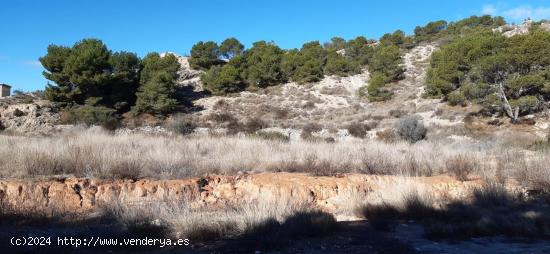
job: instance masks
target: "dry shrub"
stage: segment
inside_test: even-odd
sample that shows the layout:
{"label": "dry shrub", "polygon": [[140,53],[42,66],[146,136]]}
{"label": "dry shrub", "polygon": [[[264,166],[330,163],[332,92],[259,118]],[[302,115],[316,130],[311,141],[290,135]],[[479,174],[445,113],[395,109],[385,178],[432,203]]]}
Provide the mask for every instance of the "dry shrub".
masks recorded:
{"label": "dry shrub", "polygon": [[[147,113],[143,113],[136,116],[132,112],[128,112],[124,114],[123,113],[122,125],[132,128],[134,128],[142,126],[157,126],[161,124],[162,124],[162,119],[154,115]],[[68,113],[64,111],[60,113],[68,117]],[[68,120],[60,120],[65,122]]]}
{"label": "dry shrub", "polygon": [[214,110],[227,110],[229,106],[229,103],[225,100],[223,99],[221,99],[217,101],[216,102],[213,107]]}
{"label": "dry shrub", "polygon": [[467,181],[470,174],[474,172],[478,168],[478,164],[479,164],[473,156],[460,155],[456,155],[448,160],[446,164],[446,170],[456,178],[461,181]]}
{"label": "dry shrub", "polygon": [[245,239],[250,237],[261,238],[258,243],[262,244],[269,243],[269,239],[278,241],[284,239],[293,239],[311,236],[322,236],[332,233],[336,228],[336,221],[332,215],[314,209],[308,206],[304,200],[287,197],[276,197],[265,194],[262,199],[246,200],[237,201],[236,203],[213,207],[194,206],[192,200],[177,200],[153,202],[142,204],[123,203],[119,201],[102,204],[106,215],[118,221],[128,231],[133,235],[144,235],[150,237],[168,237],[187,238],[197,242],[227,239]]}
{"label": "dry shrub", "polygon": [[113,161],[113,165],[107,173],[106,178],[121,179],[131,179],[136,180],[141,177],[141,172],[144,166],[139,161],[125,160]]}
{"label": "dry shrub", "polygon": [[396,118],[399,118],[407,114],[408,113],[404,111],[399,109],[393,109],[389,111],[389,116]]}
{"label": "dry shrub", "polygon": [[193,120],[188,116],[180,114],[173,116],[172,118],[167,125],[168,129],[177,134],[184,135],[190,134],[193,133],[196,127]]}
{"label": "dry shrub", "polygon": [[368,219],[369,225],[373,227],[374,229],[382,231],[394,231],[394,226],[392,222],[399,217],[399,210],[393,206],[385,203],[381,204],[373,205],[368,204],[364,206],[359,209],[359,215],[367,219]]}
{"label": "dry shrub", "polygon": [[550,165],[550,156],[546,153],[540,153],[529,160],[523,153],[518,151],[505,154],[505,156],[498,156],[497,159],[498,170],[507,177],[511,177],[517,180],[528,190],[526,194],[529,196],[545,196],[550,198],[550,172],[548,169],[548,165]]}
{"label": "dry shrub", "polygon": [[303,110],[304,109],[314,109],[316,107],[314,102],[310,101],[307,102],[302,105]]}
{"label": "dry shrub", "polygon": [[370,127],[367,125],[362,123],[358,123],[356,122],[347,126],[347,128],[346,128],[350,134],[354,137],[359,138],[364,138],[368,130],[370,130]]}
{"label": "dry shrub", "polygon": [[231,120],[231,121],[227,123],[226,127],[227,129],[227,133],[233,135],[238,133],[242,133],[251,134],[256,132],[268,126],[267,125],[263,120],[262,120],[258,118],[250,118],[252,119],[248,119],[245,123],[242,123],[236,120]]}
{"label": "dry shrub", "polygon": [[207,116],[208,119],[217,123],[229,122],[236,121],[236,119],[232,114],[225,112],[221,112],[223,113],[213,113]]}
{"label": "dry shrub", "polygon": [[396,132],[399,136],[405,140],[411,142],[409,143],[414,143],[423,139],[426,137],[427,130],[424,126],[423,122],[416,117],[412,116],[406,116],[401,118],[396,122],[395,127]]}
{"label": "dry shrub", "polygon": [[252,118],[250,119],[246,120],[248,121],[244,124],[244,129],[242,130],[246,133],[253,133],[259,130],[267,127],[267,124],[262,120],[258,118]]}
{"label": "dry shrub", "polygon": [[290,137],[280,132],[274,131],[258,131],[255,136],[260,138],[262,139],[274,141],[288,142],[290,141]]}
{"label": "dry shrub", "polygon": [[404,195],[403,200],[404,210],[407,214],[407,219],[419,220],[420,219],[431,218],[435,216],[436,212],[433,206],[434,202],[431,196],[425,193],[421,194],[416,190],[412,190]]}
{"label": "dry shrub", "polygon": [[283,108],[275,108],[274,110],[275,118],[280,119],[287,119],[289,117],[290,111],[289,109]]}
{"label": "dry shrub", "polygon": [[508,191],[504,185],[504,184],[496,182],[487,182],[482,186],[474,189],[473,193],[475,205],[482,207],[492,208],[493,207],[505,206],[509,204],[513,201],[513,198]]}
{"label": "dry shrub", "polygon": [[227,130],[227,134],[234,135],[244,130],[244,127],[242,123],[236,120],[232,120],[226,123],[225,127]]}
{"label": "dry shrub", "polygon": [[387,129],[380,131],[376,132],[377,139],[386,143],[394,143],[398,141],[399,139],[398,135],[397,135],[393,129]]}
{"label": "dry shrub", "polygon": [[400,197],[395,197],[391,200],[383,200],[380,202],[364,204],[358,211],[360,216],[362,216],[368,220],[370,225],[377,230],[389,231],[393,229],[397,220],[421,220],[437,216],[438,212],[433,206],[434,202],[433,198],[425,192],[419,192],[416,188],[408,189],[401,187],[401,191],[392,194],[397,195]]}
{"label": "dry shrub", "polygon": [[317,132],[322,130],[322,126],[320,124],[316,123],[309,123],[305,125],[304,126],[302,129],[301,135],[300,135],[302,139],[307,140],[312,140],[313,138],[313,132]]}
{"label": "dry shrub", "polygon": [[335,176],[342,173],[350,172],[351,166],[344,163],[334,161],[326,159],[321,159],[314,154],[307,154],[303,160],[299,161],[294,160],[282,163],[273,169],[276,171],[291,172],[304,172],[309,173],[315,176]]}
{"label": "dry shrub", "polygon": [[15,117],[19,117],[26,116],[27,114],[27,113],[20,110],[16,108],[13,112],[13,114]]}
{"label": "dry shrub", "polygon": [[349,92],[344,86],[340,86],[328,87],[324,86],[320,91],[321,94],[334,95],[345,95],[349,94]]}
{"label": "dry shrub", "polygon": [[25,174],[33,176],[38,175],[55,175],[63,173],[63,169],[61,168],[60,163],[55,160],[56,159],[49,156],[52,156],[44,152],[34,151],[26,155],[26,159],[23,164],[23,167]]}
{"label": "dry shrub", "polygon": [[375,115],[371,117],[373,120],[377,121],[381,121],[385,119],[386,119],[386,117],[382,115]]}
{"label": "dry shrub", "polygon": [[396,165],[391,160],[391,159],[386,157],[381,154],[379,154],[375,156],[370,156],[363,158],[363,166],[361,170],[361,172],[368,174],[381,175],[386,175],[391,174],[396,171],[395,170]]}

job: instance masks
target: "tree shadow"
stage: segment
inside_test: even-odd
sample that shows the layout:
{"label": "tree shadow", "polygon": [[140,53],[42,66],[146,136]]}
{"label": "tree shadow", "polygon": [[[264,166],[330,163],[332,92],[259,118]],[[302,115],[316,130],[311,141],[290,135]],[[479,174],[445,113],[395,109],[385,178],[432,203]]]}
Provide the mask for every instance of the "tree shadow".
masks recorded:
{"label": "tree shadow", "polygon": [[398,223],[407,223],[413,221],[424,226],[425,237],[431,240],[444,240],[459,241],[468,240],[474,237],[484,237],[503,236],[521,241],[530,240],[550,240],[550,220],[549,197],[545,195],[538,195],[527,197],[517,194],[508,192],[503,185],[493,183],[474,190],[472,200],[468,201],[456,200],[449,202],[441,208],[434,208],[433,204],[417,194],[407,195],[402,206],[396,206],[389,204],[370,205],[362,208],[363,215],[375,229],[383,231],[394,231]]}
{"label": "tree shadow", "polygon": [[175,98],[180,102],[180,106],[177,109],[178,112],[190,113],[197,112],[204,110],[204,107],[196,105],[194,102],[200,99],[211,96],[211,94],[207,91],[195,91],[194,87],[190,85],[185,86],[177,86],[176,91]]}

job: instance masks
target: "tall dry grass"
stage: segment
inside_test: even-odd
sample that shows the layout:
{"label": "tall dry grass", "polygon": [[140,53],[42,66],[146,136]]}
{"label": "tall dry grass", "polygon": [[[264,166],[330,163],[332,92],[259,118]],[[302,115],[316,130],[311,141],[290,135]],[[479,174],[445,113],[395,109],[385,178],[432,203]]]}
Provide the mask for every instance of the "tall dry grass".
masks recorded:
{"label": "tall dry grass", "polygon": [[[185,238],[201,241],[220,239],[233,239],[260,233],[270,234],[275,231],[279,231],[297,216],[301,216],[304,221],[292,221],[306,227],[302,230],[312,230],[311,227],[330,228],[334,229],[336,221],[332,215],[317,210],[302,200],[297,199],[286,196],[279,197],[264,195],[262,199],[250,200],[233,204],[214,207],[197,207],[188,201],[169,201],[150,203],[141,203],[137,204],[118,202],[103,204],[105,214],[122,224],[125,230],[134,235],[148,235],[155,234],[168,237]],[[295,232],[302,236],[307,235],[303,232]],[[286,236],[293,233],[285,230]],[[310,223],[320,223],[314,226]]]}
{"label": "tall dry grass", "polygon": [[[317,175],[333,175],[341,173],[354,172],[373,174],[388,174],[422,176],[445,173],[451,168],[454,174],[466,179],[471,174],[491,177],[501,175],[508,177],[515,177],[524,182],[543,186],[550,183],[550,173],[546,166],[550,160],[548,153],[543,153],[503,147],[494,142],[458,141],[445,140],[441,141],[424,141],[411,144],[405,142],[387,143],[374,140],[363,140],[333,143],[300,141],[284,142],[276,140],[266,140],[252,136],[152,136],[136,134],[121,134],[115,135],[92,129],[83,131],[42,138],[7,136],[0,136],[0,177],[17,177],[63,175],[73,175],[81,177],[118,178],[173,178],[203,175],[207,173],[233,174],[240,171],[251,172],[277,172],[281,171],[294,172],[307,172]],[[461,158],[462,164],[475,163],[475,167],[455,165],[456,158]]]}
{"label": "tall dry grass", "polygon": [[216,137],[205,136],[187,137],[167,137],[132,134],[124,135],[113,135],[97,131],[80,132],[52,137],[35,138],[7,136],[0,136],[0,174],[4,177],[18,177],[32,175],[72,174],[78,176],[103,177],[171,177],[194,176],[206,173],[234,173],[240,171],[303,171],[320,174],[339,172],[361,172],[383,174],[425,175],[435,173],[444,168],[446,157],[456,153],[452,148],[430,143],[422,143],[411,145],[404,143],[390,144],[374,141],[338,143],[308,142],[304,141],[290,142],[269,141],[256,138],[228,136]]}
{"label": "tall dry grass", "polygon": [[453,197],[434,191],[428,186],[403,178],[402,183],[378,191],[376,196],[367,197],[361,204],[357,210],[357,214],[366,218],[372,227],[379,230],[390,231],[394,230],[402,223],[418,223],[424,226],[424,232],[426,237],[434,239],[443,239],[464,240],[472,237],[495,236],[508,236],[526,238],[547,239],[550,235],[550,214],[548,210],[548,195],[523,195],[518,189],[510,188],[494,179],[472,188],[461,197]]}
{"label": "tall dry grass", "polygon": [[[239,248],[244,248],[248,252],[260,249],[283,248],[294,240],[303,238],[329,235],[337,230],[337,222],[333,215],[320,210],[307,200],[285,195],[277,196],[266,193],[260,198],[241,199],[234,202],[207,206],[195,199],[171,199],[151,201],[131,202],[120,198],[107,202],[100,202],[96,213],[85,214],[56,210],[55,207],[13,205],[0,199],[0,226],[23,226],[33,230],[50,230],[55,231],[60,228],[73,230],[83,237],[97,236],[104,234],[112,238],[117,237],[189,239],[195,244],[229,239],[246,241],[237,242]],[[252,246],[244,246],[250,242]],[[95,225],[90,227],[82,225]]]}

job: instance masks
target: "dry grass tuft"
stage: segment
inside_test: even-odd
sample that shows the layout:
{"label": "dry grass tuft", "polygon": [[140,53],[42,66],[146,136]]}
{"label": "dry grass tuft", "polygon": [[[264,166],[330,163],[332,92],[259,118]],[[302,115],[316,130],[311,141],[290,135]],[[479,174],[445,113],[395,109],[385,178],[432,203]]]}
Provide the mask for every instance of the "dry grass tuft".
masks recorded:
{"label": "dry grass tuft", "polygon": [[471,156],[461,155],[456,155],[448,160],[446,164],[446,168],[449,173],[455,176],[458,180],[463,181],[467,181],[470,174],[472,174],[478,167],[478,163],[475,158],[476,157]]}
{"label": "dry grass tuft", "polygon": [[[352,172],[389,175],[427,176],[449,172],[464,180],[470,175],[491,174],[496,171],[503,179],[513,177],[524,185],[550,194],[550,175],[546,167],[550,160],[549,153],[529,153],[516,150],[505,150],[496,143],[483,143],[446,140],[442,142],[436,139],[412,144],[401,141],[389,143],[366,139],[341,142],[311,142],[307,140],[289,140],[288,136],[278,133],[258,131],[255,135],[239,136],[208,136],[199,134],[167,136],[153,136],[138,134],[111,134],[94,128],[55,136],[38,138],[11,136],[0,136],[0,177],[18,177],[64,175],[73,175],[79,177],[122,178],[134,179],[143,178],[177,178],[202,175],[208,173],[233,174],[239,172],[309,172],[316,175],[335,175]],[[318,126],[304,128],[308,131],[319,130]]]}

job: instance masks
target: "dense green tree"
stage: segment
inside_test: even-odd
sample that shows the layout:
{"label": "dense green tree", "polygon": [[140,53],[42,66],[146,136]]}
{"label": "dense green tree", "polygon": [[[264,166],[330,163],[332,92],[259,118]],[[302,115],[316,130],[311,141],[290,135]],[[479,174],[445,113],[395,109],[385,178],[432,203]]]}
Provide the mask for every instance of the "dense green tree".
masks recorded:
{"label": "dense green tree", "polygon": [[147,55],[142,61],[143,68],[142,68],[140,76],[140,83],[143,84],[147,83],[154,76],[156,72],[163,71],[167,73],[175,79],[177,76],[177,72],[180,68],[180,64],[175,56],[171,54],[167,54],[162,57],[156,52],[152,52]]}
{"label": "dense green tree", "polygon": [[227,64],[222,67],[220,66],[213,66],[206,72],[201,75],[201,79],[204,85],[205,89],[216,95],[220,95],[242,91],[244,87],[243,81],[241,79],[239,70],[235,66],[230,64]]}
{"label": "dense green tree", "polygon": [[377,47],[371,58],[369,65],[369,71],[372,73],[377,72],[381,72],[387,77],[389,81],[394,81],[399,80],[402,76],[404,70],[401,66],[403,60],[401,56],[400,49],[394,45],[388,46],[381,46]]}
{"label": "dense green tree", "polygon": [[91,106],[95,106],[103,100],[104,90],[104,86],[108,83],[110,76],[106,70],[110,70],[109,60],[111,53],[102,41],[94,39],[85,39],[74,45],[69,56],[66,61],[64,70],[68,75],[69,81],[74,87],[75,98],[73,99],[78,103],[85,102]]}
{"label": "dense green tree", "polygon": [[49,46],[46,56],[39,58],[46,70],[43,74],[48,79],[54,82],[54,84],[49,83],[45,92],[45,96],[52,101],[73,104],[113,108],[120,112],[127,110],[135,101],[135,95],[139,82],[140,60],[135,54],[127,52],[118,52],[112,53],[100,40],[92,39],[85,39],[78,42],[71,48],[53,45]]}
{"label": "dense green tree", "polygon": [[216,42],[210,41],[204,42],[200,41],[194,45],[191,50],[191,55],[189,59],[190,66],[195,69],[206,70],[210,68],[211,66],[220,64],[221,62],[219,58],[220,56],[220,50]]}
{"label": "dense green tree", "polygon": [[429,22],[429,23],[422,27],[420,26],[416,26],[414,30],[415,38],[417,42],[425,41],[431,39],[435,37],[447,28],[447,22],[443,20],[439,20],[437,21]]}
{"label": "dense green tree", "polygon": [[352,59],[357,62],[361,65],[365,65],[369,63],[369,59],[371,59],[374,52],[373,41],[368,41],[364,36],[360,36],[356,38],[347,42],[345,49],[345,54]]}
{"label": "dense green tree", "polygon": [[354,74],[360,73],[360,67],[358,63],[334,51],[329,51],[327,55],[327,59],[326,63],[324,67],[324,73],[330,75],[346,76]]}
{"label": "dense green tree", "polygon": [[337,51],[346,48],[347,44],[346,40],[340,37],[333,37],[330,42],[324,43],[324,48],[326,48],[328,50],[332,50]]}
{"label": "dense green tree", "polygon": [[323,74],[322,63],[319,59],[307,59],[302,64],[298,65],[292,77],[292,80],[300,84],[302,84],[319,81],[323,78]]}
{"label": "dense green tree", "polygon": [[49,84],[46,90],[46,98],[56,101],[69,103],[72,102],[83,104],[86,100],[94,105],[102,100],[104,87],[109,79],[109,71],[110,69],[109,60],[111,53],[101,41],[94,39],[86,39],[76,43],[72,48],[50,45],[46,56],[39,59],[46,70],[44,76],[55,83],[55,85]]}
{"label": "dense green tree", "polygon": [[165,114],[172,110],[177,105],[177,101],[175,98],[175,82],[180,65],[175,56],[171,54],[167,54],[162,57],[157,53],[153,52],[148,54],[142,61],[143,67],[141,72],[140,85],[137,93],[136,94],[136,102],[134,107],[132,107],[132,111],[137,114],[142,113]]}
{"label": "dense green tree", "polygon": [[[479,33],[460,38],[449,44],[442,47],[442,50],[435,52],[432,56],[429,71],[428,69],[426,82],[427,84],[426,91],[427,95],[434,97],[443,97],[460,86],[460,83],[465,80],[465,76],[472,68],[472,63],[476,62],[481,58],[494,54],[504,46],[505,40],[503,36],[489,32]],[[473,74],[473,78],[483,78]]]}
{"label": "dense green tree", "polygon": [[177,106],[177,101],[174,97],[175,89],[173,76],[166,71],[157,71],[152,75],[150,79],[140,86],[136,96],[137,96],[136,105],[131,109],[135,114],[143,113],[164,114],[169,112]]}
{"label": "dense green tree", "polygon": [[122,51],[123,52],[117,52],[112,55],[109,60],[112,70],[110,82],[105,91],[105,95],[109,98],[106,104],[118,110],[128,110],[130,106],[134,104],[136,99],[136,93],[139,86],[139,72],[141,69],[141,61],[136,54]]}
{"label": "dense green tree", "polygon": [[414,40],[416,44],[425,41],[431,41],[446,37],[445,42],[469,33],[477,33],[481,31],[491,31],[492,28],[495,28],[506,24],[502,17],[494,17],[487,15],[482,16],[473,16],[454,22],[447,23],[445,20],[441,20],[430,22],[424,26],[417,26],[414,31]]}
{"label": "dense green tree", "polygon": [[256,87],[265,87],[282,83],[287,80],[281,67],[281,62],[283,57],[284,51],[274,44],[263,41],[254,42],[252,49],[251,47],[246,53],[246,64],[247,68],[243,74],[249,86]]}
{"label": "dense green tree", "polygon": [[312,41],[304,44],[298,53],[296,59],[296,67],[292,76],[292,80],[301,84],[311,82],[317,82],[323,78],[323,67],[326,60],[326,52],[323,48],[318,41]]}
{"label": "dense green tree", "polygon": [[242,54],[244,49],[244,45],[241,44],[237,39],[232,37],[227,39],[222,42],[219,48],[219,51],[221,55],[222,56],[226,59],[231,59],[234,57]]}
{"label": "dense green tree", "polygon": [[380,39],[380,44],[385,46],[394,45],[400,47],[404,44],[406,40],[406,36],[404,32],[401,30],[396,30],[395,32],[391,33],[387,33],[383,35]]}
{"label": "dense green tree", "polygon": [[[536,112],[543,108],[549,99],[548,89],[550,82],[550,33],[537,30],[525,35],[518,35],[508,38],[490,31],[469,33],[453,41],[434,54],[431,60],[426,81],[426,93],[431,96],[442,97],[448,99],[450,103],[455,103],[463,95],[465,99],[479,103],[494,112],[498,111],[503,112],[515,122],[520,115]],[[482,24],[487,27],[501,22],[497,19],[482,18],[473,20],[467,24]]]}
{"label": "dense green tree", "polygon": [[284,75],[286,77],[291,77],[293,76],[298,65],[299,64],[298,59],[299,50],[297,49],[293,49],[286,51],[283,56],[281,63],[281,67]]}
{"label": "dense green tree", "polygon": [[45,90],[45,97],[51,101],[68,103],[72,101],[73,97],[73,88],[69,80],[69,76],[65,71],[65,63],[71,52],[71,48],[54,45],[49,45],[47,49],[47,54],[39,59],[45,70],[43,74],[45,78],[54,82],[56,84],[48,84]]}
{"label": "dense green tree", "polygon": [[483,28],[488,29],[493,28],[507,24],[502,17],[496,16],[498,17],[493,17],[489,15],[477,16],[474,15],[464,19],[454,22],[449,23],[447,29],[449,34],[462,34],[467,33],[471,30],[474,30],[478,28]]}
{"label": "dense green tree", "polygon": [[392,93],[384,89],[385,84],[390,80],[390,78],[386,76],[381,72],[373,72],[367,86],[368,97],[370,101],[382,101],[390,99],[392,95]]}

